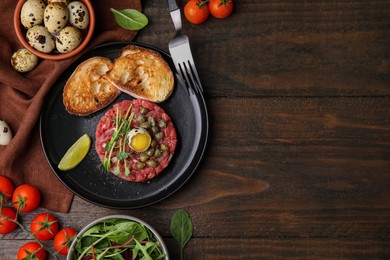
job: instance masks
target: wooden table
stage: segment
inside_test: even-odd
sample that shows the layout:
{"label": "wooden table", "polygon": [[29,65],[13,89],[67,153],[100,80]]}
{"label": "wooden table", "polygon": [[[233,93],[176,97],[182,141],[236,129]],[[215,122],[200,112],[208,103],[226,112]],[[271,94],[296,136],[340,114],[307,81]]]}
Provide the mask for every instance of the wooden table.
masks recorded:
{"label": "wooden table", "polygon": [[[276,259],[283,258],[308,259],[390,259],[390,0],[350,1],[265,1],[241,0],[235,2],[234,14],[227,19],[210,18],[205,24],[195,26],[183,20],[183,27],[191,42],[194,55],[204,87],[210,118],[210,132],[207,150],[197,171],[179,191],[157,204],[136,210],[116,210],[99,207],[76,197],[68,214],[53,212],[60,220],[61,227],[72,226],[79,229],[96,218],[111,214],[127,214],[140,218],[153,225],[165,237],[172,259],[178,259],[179,250],[169,231],[170,218],[177,209],[186,209],[194,222],[194,234],[185,250],[185,259]],[[164,0],[143,1],[144,12],[150,19],[149,25],[138,34],[137,41],[153,45],[168,52],[167,43],[175,32]],[[0,259],[14,259],[18,247],[32,238],[20,230],[2,238],[0,242]],[[32,214],[22,218],[25,223],[31,222]]]}

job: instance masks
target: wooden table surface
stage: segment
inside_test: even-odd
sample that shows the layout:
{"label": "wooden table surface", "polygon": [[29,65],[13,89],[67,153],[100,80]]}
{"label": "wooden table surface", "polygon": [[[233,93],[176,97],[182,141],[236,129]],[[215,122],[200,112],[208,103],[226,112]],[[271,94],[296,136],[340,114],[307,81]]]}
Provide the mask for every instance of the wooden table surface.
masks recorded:
{"label": "wooden table surface", "polygon": [[[193,237],[185,249],[185,259],[390,259],[390,0],[346,1],[304,1],[290,0],[280,1],[236,0],[233,15],[227,19],[210,18],[205,24],[193,25],[183,20],[184,32],[189,36],[200,76],[204,86],[210,121],[209,141],[203,159],[196,172],[184,186],[168,198],[158,203],[141,209],[123,210],[108,209],[91,204],[76,196],[68,214],[53,212],[59,219],[61,227],[70,226],[79,229],[96,218],[112,214],[126,214],[140,218],[149,223],[165,238],[172,259],[179,259],[179,249],[169,232],[169,223],[174,212],[179,209],[187,209],[194,223]],[[143,0],[144,12],[150,19],[149,25],[139,33],[136,40],[168,51],[167,43],[175,32],[164,0]],[[20,230],[2,237],[0,244],[0,259],[14,259],[18,247],[32,238]],[[23,218],[24,223],[31,222],[32,214]],[[40,208],[38,212],[48,211]]]}

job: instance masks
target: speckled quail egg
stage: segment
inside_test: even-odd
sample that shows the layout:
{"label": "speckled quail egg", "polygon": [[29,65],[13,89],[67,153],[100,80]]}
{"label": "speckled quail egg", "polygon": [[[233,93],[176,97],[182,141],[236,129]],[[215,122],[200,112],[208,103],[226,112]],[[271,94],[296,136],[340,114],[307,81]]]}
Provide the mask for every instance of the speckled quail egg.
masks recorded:
{"label": "speckled quail egg", "polygon": [[128,134],[128,140],[130,148],[137,152],[142,152],[146,151],[149,147],[151,143],[151,137],[148,131],[143,128],[139,127],[141,128],[133,128]]}
{"label": "speckled quail egg", "polygon": [[5,121],[0,119],[0,145],[8,145],[10,142],[12,138],[12,134],[11,130],[8,125]]}
{"label": "speckled quail egg", "polygon": [[49,53],[55,48],[55,44],[51,34],[49,32],[46,28],[40,25],[37,25],[27,30],[26,38],[28,42],[32,47],[41,52],[45,53]]}
{"label": "speckled quail egg", "polygon": [[44,15],[44,12],[46,5],[42,0],[27,0],[23,5],[21,9],[20,17],[22,25],[27,29],[28,29],[36,25],[42,24]]}
{"label": "speckled quail egg", "polygon": [[44,11],[44,25],[51,34],[53,34],[57,33],[65,27],[68,21],[69,16],[67,7],[64,4],[56,2],[57,3],[52,3],[47,5]]}
{"label": "speckled quail egg", "polygon": [[13,68],[17,71],[22,73],[31,71],[31,70],[35,68],[38,63],[39,60],[37,56],[32,53],[28,50],[24,48],[18,50],[12,55],[11,60],[11,64]]}
{"label": "speckled quail egg", "polygon": [[76,28],[72,26],[67,26],[59,32],[56,38],[56,46],[57,50],[61,53],[65,53],[69,52],[73,50],[79,46],[82,40],[82,35],[80,31]]}
{"label": "speckled quail egg", "polygon": [[87,28],[89,23],[89,14],[86,6],[81,2],[77,1],[73,1],[67,6],[69,13],[69,22],[74,26],[78,28],[83,30]]}
{"label": "speckled quail egg", "polygon": [[69,0],[49,0],[47,1],[48,3],[49,4],[58,2],[64,4],[66,7],[69,3]]}

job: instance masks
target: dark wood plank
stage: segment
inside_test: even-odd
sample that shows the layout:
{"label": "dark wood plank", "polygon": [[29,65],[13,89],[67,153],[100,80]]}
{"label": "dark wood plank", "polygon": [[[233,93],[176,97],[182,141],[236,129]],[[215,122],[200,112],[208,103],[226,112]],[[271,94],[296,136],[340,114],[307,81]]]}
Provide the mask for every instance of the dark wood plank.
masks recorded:
{"label": "dark wood plank", "polygon": [[[246,238],[239,239],[233,238],[205,238],[207,239],[192,238],[185,249],[185,259],[210,259],[214,260],[219,259],[223,260],[248,259],[350,259],[388,259],[390,256],[390,242],[387,240],[373,240],[369,239],[363,240],[358,240],[347,238],[332,239],[324,238]],[[15,240],[2,240],[2,249],[0,252],[0,258],[5,260],[10,259],[15,259],[16,251],[25,241]],[[171,259],[180,259],[177,243],[172,238],[165,238]],[[48,260],[55,259],[52,257],[48,257]],[[60,255],[59,259],[66,259]]]}
{"label": "dark wood plank", "polygon": [[[390,17],[390,1],[384,1],[273,1],[258,1],[244,0],[235,2],[235,11],[229,19],[209,19],[205,24],[193,25],[183,20],[183,30],[189,36],[202,81],[207,95],[212,96],[314,96],[378,96],[390,94]],[[167,43],[174,34],[174,28],[166,9],[166,2],[144,1],[144,9],[151,21],[148,27],[140,32],[137,40],[158,46],[167,51]]]}

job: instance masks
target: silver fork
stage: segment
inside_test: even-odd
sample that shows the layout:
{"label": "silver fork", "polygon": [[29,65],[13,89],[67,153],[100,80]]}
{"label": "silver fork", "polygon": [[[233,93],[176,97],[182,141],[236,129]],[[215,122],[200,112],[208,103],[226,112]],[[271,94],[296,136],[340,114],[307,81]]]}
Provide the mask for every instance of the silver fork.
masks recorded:
{"label": "silver fork", "polygon": [[170,13],[176,32],[175,36],[169,42],[169,50],[175,66],[179,78],[182,82],[187,88],[188,92],[192,91],[192,94],[199,93],[203,91],[203,90],[194,61],[193,59],[188,37],[182,33],[182,29],[181,16],[180,10],[177,5],[176,0],[168,0],[168,5]]}

